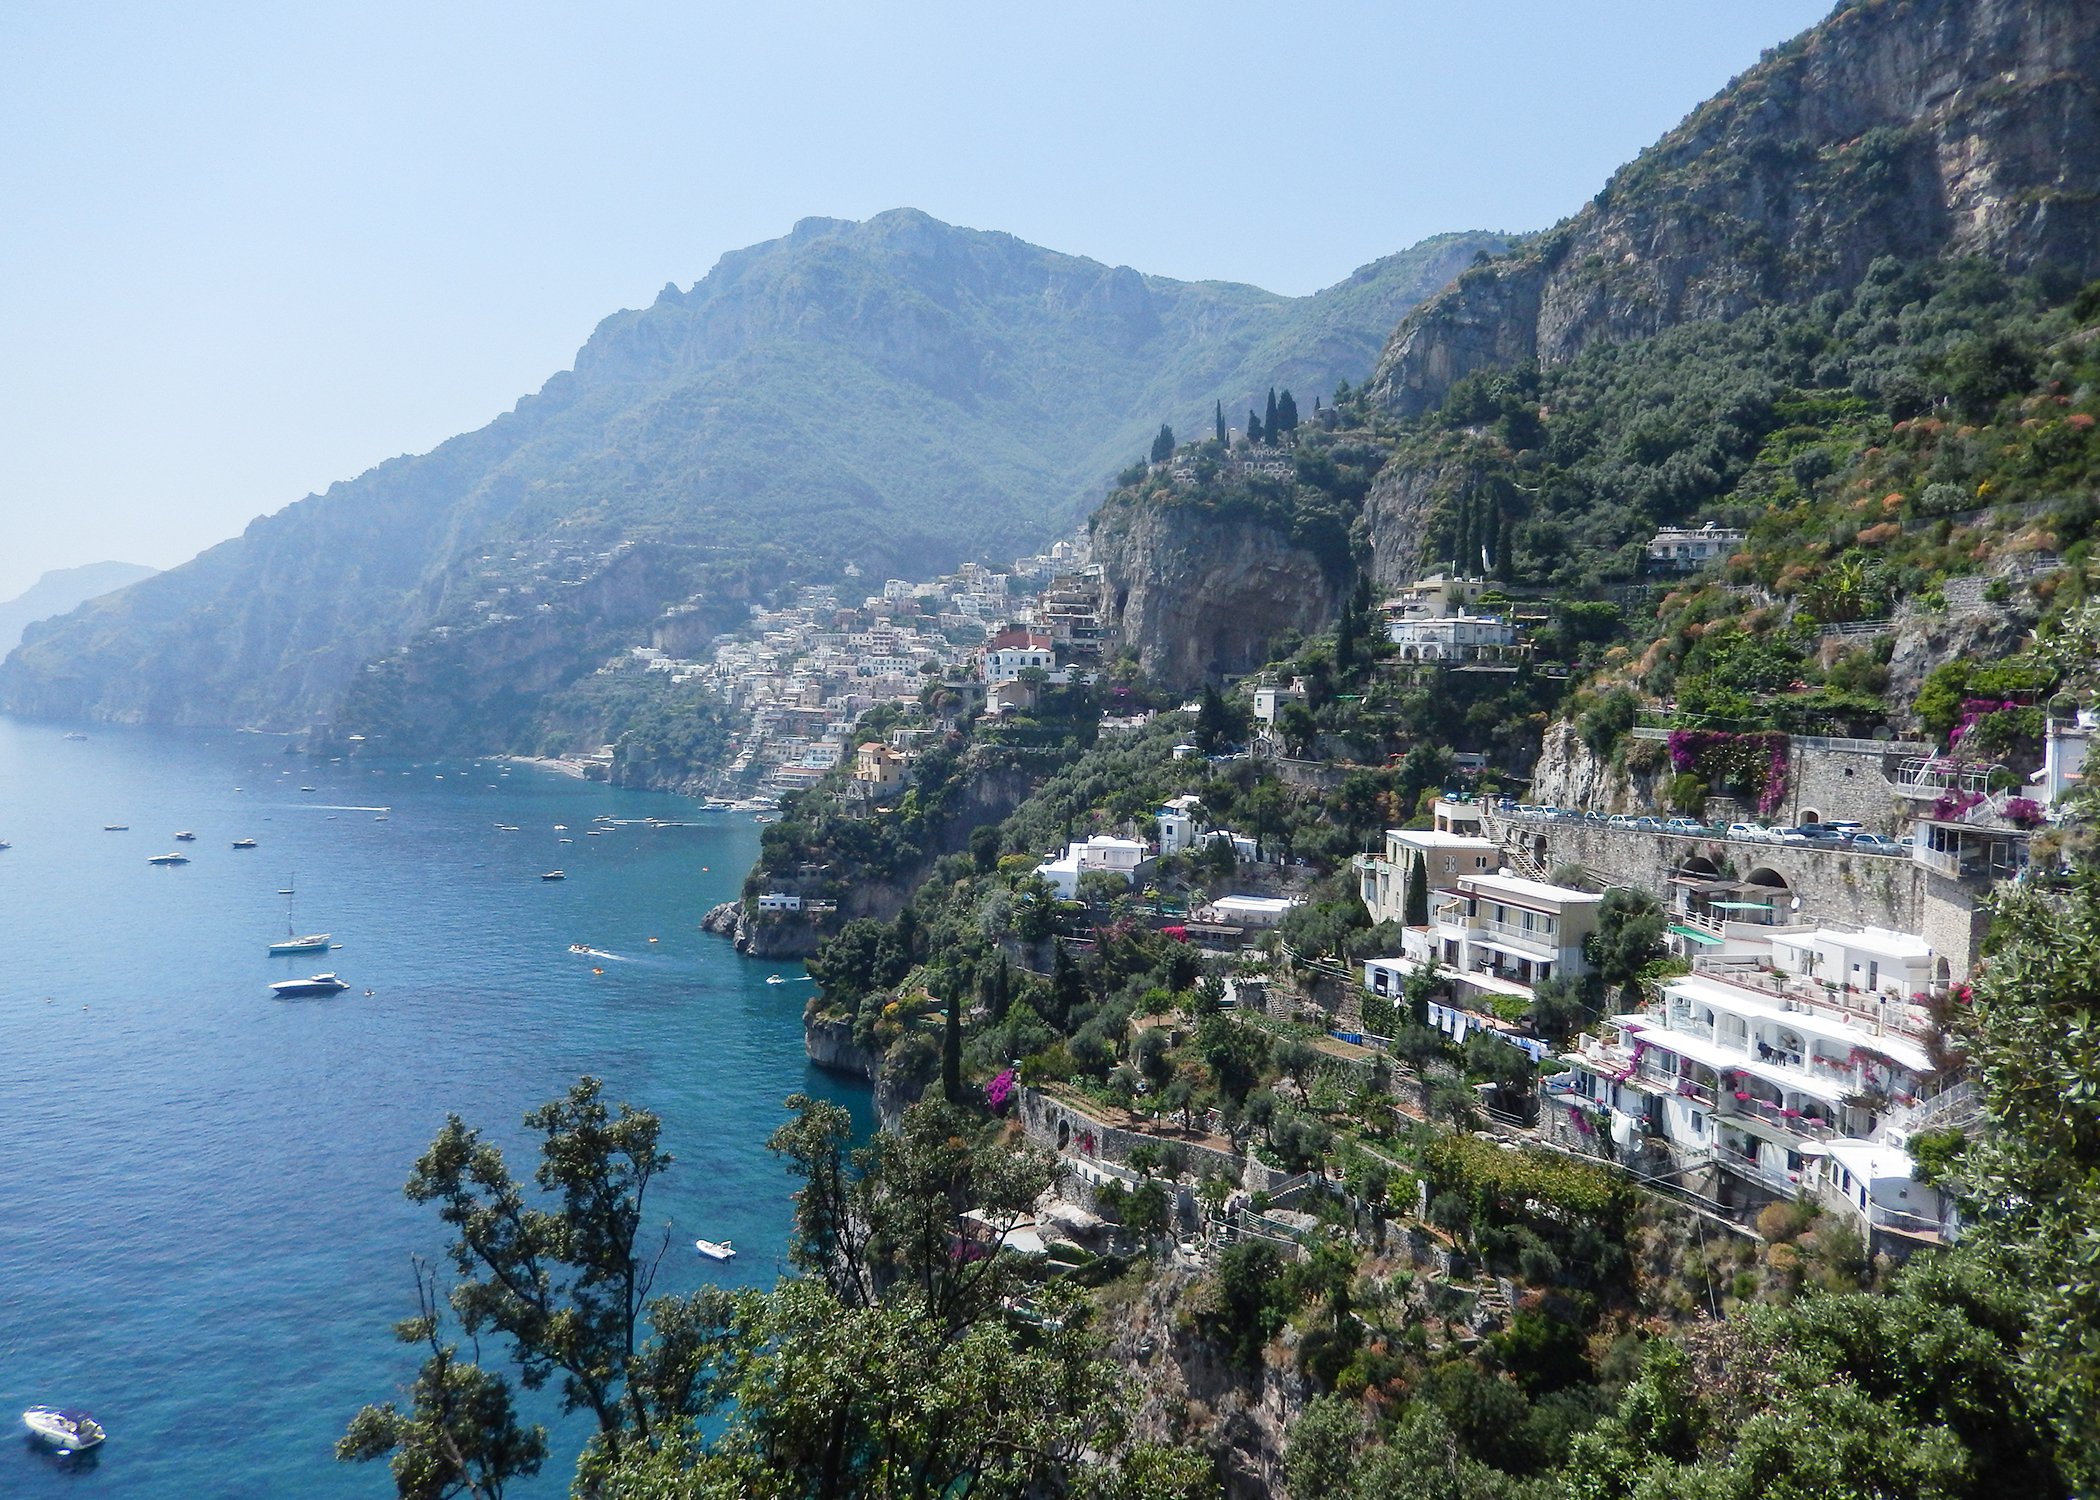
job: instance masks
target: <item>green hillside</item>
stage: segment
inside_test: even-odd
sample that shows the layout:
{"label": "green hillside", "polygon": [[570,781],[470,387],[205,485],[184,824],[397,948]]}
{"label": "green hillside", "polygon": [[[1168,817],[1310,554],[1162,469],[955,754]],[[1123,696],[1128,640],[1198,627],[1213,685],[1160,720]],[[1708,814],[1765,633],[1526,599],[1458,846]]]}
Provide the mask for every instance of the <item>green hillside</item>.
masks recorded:
{"label": "green hillside", "polygon": [[0,671],[0,703],[20,713],[170,722],[292,724],[331,708],[360,667],[432,627],[465,619],[487,588],[485,562],[529,549],[590,559],[623,543],[655,544],[652,566],[598,581],[595,601],[520,658],[470,663],[530,697],[588,666],[596,640],[730,575],[744,598],[793,579],[832,577],[850,563],[873,575],[926,576],[965,557],[1008,557],[1068,530],[1108,477],[1140,452],[1162,421],[1208,425],[1215,401],[1240,411],[1274,384],[1321,391],[1368,369],[1386,332],[1409,309],[1502,239],[1488,235],[1447,235],[1365,268],[1329,292],[1294,300],[1235,283],[1177,283],[896,210],[861,223],[805,219],[789,236],[730,254],[700,283],[604,321],[567,370],[486,427],[308,497],[185,566],[37,630]]}

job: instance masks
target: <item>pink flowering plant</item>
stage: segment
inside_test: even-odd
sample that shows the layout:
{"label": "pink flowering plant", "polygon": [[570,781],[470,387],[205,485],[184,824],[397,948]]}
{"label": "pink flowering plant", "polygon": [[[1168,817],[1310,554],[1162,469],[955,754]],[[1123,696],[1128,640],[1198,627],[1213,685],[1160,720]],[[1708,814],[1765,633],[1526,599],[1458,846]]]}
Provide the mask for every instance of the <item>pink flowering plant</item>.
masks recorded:
{"label": "pink flowering plant", "polygon": [[1016,1075],[1014,1068],[1009,1066],[996,1075],[985,1087],[986,1102],[994,1113],[1003,1113],[1014,1094]]}

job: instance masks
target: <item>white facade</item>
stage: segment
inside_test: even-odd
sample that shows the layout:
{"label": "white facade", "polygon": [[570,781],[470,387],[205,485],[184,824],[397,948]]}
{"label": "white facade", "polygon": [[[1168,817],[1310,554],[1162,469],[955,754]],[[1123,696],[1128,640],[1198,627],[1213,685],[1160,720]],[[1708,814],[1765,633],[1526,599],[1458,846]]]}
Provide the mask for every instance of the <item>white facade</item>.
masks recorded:
{"label": "white facade", "polygon": [[1252,928],[1271,928],[1279,924],[1287,913],[1302,903],[1296,898],[1266,897],[1243,895],[1227,895],[1215,899],[1198,913],[1200,918],[1214,922]]}
{"label": "white facade", "polygon": [[1257,687],[1253,696],[1253,716],[1256,720],[1274,726],[1284,704],[1294,701],[1305,702],[1310,694],[1302,679],[1293,679],[1288,686],[1264,684]]}
{"label": "white facade", "polygon": [[1723,528],[1711,522],[1698,529],[1662,527],[1648,544],[1647,555],[1652,566],[1669,569],[1692,570],[1733,554],[1744,542],[1745,534],[1741,529]]}
{"label": "white facade", "polygon": [[1035,873],[1050,883],[1060,899],[1076,899],[1079,876],[1092,871],[1107,871],[1121,876],[1127,884],[1134,884],[1135,871],[1148,852],[1146,845],[1140,842],[1103,835],[1097,835],[1087,840],[1070,842],[1063,856],[1036,866]]}
{"label": "white facade", "polygon": [[1018,680],[1022,672],[1031,668],[1043,671],[1048,681],[1063,682],[1066,676],[1056,670],[1054,652],[1046,648],[1028,647],[1010,647],[988,651],[985,655],[985,679],[988,684],[998,684]]}
{"label": "white facade", "polygon": [[1529,1000],[1533,987],[1548,977],[1578,978],[1590,972],[1583,944],[1594,928],[1601,895],[1503,874],[1462,875],[1454,881],[1432,881],[1428,927],[1406,929],[1402,949],[1409,958],[1436,963],[1459,988],[1461,1001],[1471,992]]}
{"label": "white facade", "polygon": [[1786,973],[1838,985],[1842,989],[1866,993],[1882,993],[1901,998],[1928,990],[1935,981],[1934,952],[1922,937],[1871,927],[1858,931],[1831,929],[1774,929],[1769,934],[1773,967]]}
{"label": "white facade", "polygon": [[1355,856],[1360,896],[1374,924],[1405,921],[1407,887],[1416,854],[1422,857],[1425,877],[1432,888],[1464,876],[1492,873],[1502,864],[1499,848],[1493,841],[1474,835],[1428,830],[1387,829],[1383,853]]}
{"label": "white facade", "polygon": [[1461,614],[1396,619],[1388,623],[1388,638],[1399,647],[1402,660],[1423,661],[1466,661],[1499,656],[1515,645],[1517,634],[1514,625],[1501,616]]}
{"label": "white facade", "polygon": [[1870,1016],[1825,1003],[1769,974],[1714,971],[1675,979],[1664,986],[1661,1005],[1612,1019],[1606,1039],[1589,1038],[1565,1059],[1571,1068],[1546,1082],[1546,1106],[1568,1109],[1604,1128],[1621,1151],[1654,1147],[1685,1172],[1713,1168],[1754,1198],[1824,1197],[1872,1224],[1930,1235],[1941,1233],[1944,1209],[1936,1191],[1910,1180],[1909,1160],[1900,1147],[1910,1132],[1939,1122],[1961,1091],[1946,1091],[1919,1037],[1925,1028],[1924,1012],[1881,1006]]}
{"label": "white facade", "polygon": [[2084,769],[2095,727],[2092,712],[2081,712],[2075,722],[2049,719],[2044,742],[2044,764],[2039,774],[2038,799],[2045,808],[2052,807],[2065,794],[2082,786]]}
{"label": "white facade", "polygon": [[796,894],[780,892],[771,892],[760,895],[757,900],[757,909],[761,912],[799,912],[802,908],[802,898]]}

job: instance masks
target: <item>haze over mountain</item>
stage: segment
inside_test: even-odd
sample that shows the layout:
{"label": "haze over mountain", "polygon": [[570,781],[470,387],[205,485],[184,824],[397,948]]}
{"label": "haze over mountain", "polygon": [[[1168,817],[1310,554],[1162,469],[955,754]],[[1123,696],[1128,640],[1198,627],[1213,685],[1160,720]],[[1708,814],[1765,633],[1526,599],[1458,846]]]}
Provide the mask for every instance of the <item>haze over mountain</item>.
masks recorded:
{"label": "haze over mountain", "polygon": [[69,612],[85,602],[155,575],[158,569],[114,560],[45,571],[31,587],[10,600],[0,601],[0,656],[13,649],[29,624]]}
{"label": "haze over mountain", "polygon": [[[924,575],[969,556],[996,558],[1041,544],[1073,525],[1115,470],[1140,454],[1161,421],[1208,428],[1216,400],[1237,415],[1278,386],[1312,397],[1367,372],[1394,323],[1502,237],[1483,233],[1442,236],[1366,267],[1332,289],[1296,300],[1235,283],[1177,283],[898,209],[860,223],[808,218],[788,236],[726,255],[701,283],[604,320],[567,370],[487,426],[299,501],[181,567],[34,631],[0,669],[0,702],[20,713],[178,723],[295,723],[334,704],[359,668],[429,629],[498,617],[491,566],[526,554],[577,558],[571,593],[544,604],[537,679],[543,688],[587,666],[595,628],[643,619],[695,593],[737,610],[754,589],[858,566],[866,573]],[[550,644],[556,625],[567,626],[568,654]]]}

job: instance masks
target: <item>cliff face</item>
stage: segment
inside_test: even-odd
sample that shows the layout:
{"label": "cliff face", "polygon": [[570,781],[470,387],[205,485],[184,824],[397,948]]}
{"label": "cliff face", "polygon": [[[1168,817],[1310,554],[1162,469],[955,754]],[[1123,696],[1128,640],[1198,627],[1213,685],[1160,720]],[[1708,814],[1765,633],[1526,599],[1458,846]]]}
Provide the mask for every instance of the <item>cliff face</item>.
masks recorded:
{"label": "cliff face", "polygon": [[1103,511],[1094,534],[1095,556],[1104,569],[1103,619],[1125,646],[1136,651],[1144,671],[1155,680],[1183,689],[1221,674],[1249,671],[1268,659],[1270,643],[1286,628],[1308,633],[1324,628],[1337,615],[1347,584],[1347,574],[1268,524],[1248,519],[1219,519],[1194,508],[1129,505]]}
{"label": "cliff face", "polygon": [[1401,415],[1433,408],[1457,378],[1483,368],[1566,361],[1591,344],[1634,340],[1682,322],[1727,317],[1759,304],[1803,301],[1827,289],[1853,285],[1877,256],[1979,255],[2018,272],[2043,267],[2076,283],[2100,275],[2100,8],[2085,0],[1858,0],[1761,63],[1617,174],[1589,206],[1508,260],[1472,270],[1401,323],[1381,356],[1373,394]]}

